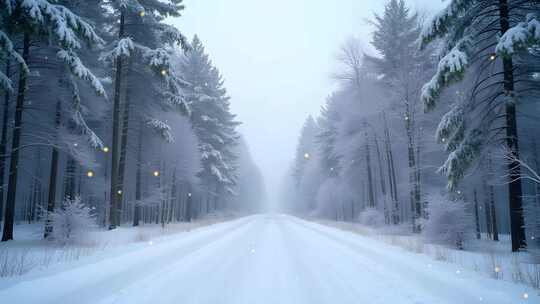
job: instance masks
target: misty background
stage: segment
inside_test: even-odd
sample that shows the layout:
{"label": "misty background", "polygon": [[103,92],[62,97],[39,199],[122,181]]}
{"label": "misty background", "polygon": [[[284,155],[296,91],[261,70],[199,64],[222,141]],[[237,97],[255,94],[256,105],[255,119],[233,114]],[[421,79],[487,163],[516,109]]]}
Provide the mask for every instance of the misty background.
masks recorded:
{"label": "misty background", "polygon": [[[223,73],[228,91],[232,98],[231,109],[243,123],[239,129],[246,139],[254,158],[264,175],[268,196],[269,208],[279,208],[279,189],[293,158],[300,128],[308,115],[316,115],[335,85],[331,75],[336,69],[336,56],[339,46],[352,35],[363,40],[367,53],[376,53],[370,45],[372,28],[368,21],[376,13],[381,13],[387,1],[370,1],[338,0],[330,2],[317,0],[276,1],[224,0],[185,0],[186,9],[182,17],[170,21],[189,37],[196,33],[204,43],[215,64]],[[408,2],[412,10],[431,14],[445,5],[443,1],[429,0],[412,0]]]}

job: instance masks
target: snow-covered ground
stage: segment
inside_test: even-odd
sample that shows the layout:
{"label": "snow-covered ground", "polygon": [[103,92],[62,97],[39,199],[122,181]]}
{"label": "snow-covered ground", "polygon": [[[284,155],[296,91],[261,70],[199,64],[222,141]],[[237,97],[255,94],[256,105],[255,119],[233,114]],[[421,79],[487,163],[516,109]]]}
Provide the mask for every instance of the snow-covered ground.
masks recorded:
{"label": "snow-covered ground", "polygon": [[486,277],[451,264],[434,261],[423,255],[414,254],[371,238],[283,215],[256,215],[196,229],[188,233],[172,235],[136,246],[127,246],[123,252],[111,252],[82,259],[71,265],[37,271],[18,277],[0,279],[0,298],[3,303],[219,303],[310,303],[365,303],[412,304],[527,303],[540,303],[538,292],[528,287]]}
{"label": "snow-covered ground", "polygon": [[356,233],[400,248],[413,253],[422,254],[432,259],[452,264],[464,269],[471,270],[498,280],[503,280],[528,285],[540,290],[540,268],[538,251],[530,248],[528,252],[514,253],[510,252],[511,244],[510,235],[500,233],[498,242],[490,241],[484,233],[481,240],[474,239],[468,240],[464,243],[464,250],[460,250],[446,246],[426,242],[422,236],[417,234],[411,234],[409,225],[403,226],[374,228],[353,222],[318,220],[319,223],[329,226]]}
{"label": "snow-covered ground", "polygon": [[43,240],[44,223],[20,224],[15,226],[15,241],[0,243],[0,278],[5,277],[18,276],[36,270],[42,270],[52,267],[62,267],[66,264],[76,264],[79,259],[95,255],[111,255],[143,246],[149,242],[153,242],[157,239],[190,231],[194,229],[239,217],[238,213],[213,213],[191,222],[183,222],[167,224],[164,228],[158,224],[149,224],[136,227],[125,226],[111,231],[102,229],[94,229],[86,233],[83,238],[76,239],[74,243],[67,246],[59,245],[54,242]]}

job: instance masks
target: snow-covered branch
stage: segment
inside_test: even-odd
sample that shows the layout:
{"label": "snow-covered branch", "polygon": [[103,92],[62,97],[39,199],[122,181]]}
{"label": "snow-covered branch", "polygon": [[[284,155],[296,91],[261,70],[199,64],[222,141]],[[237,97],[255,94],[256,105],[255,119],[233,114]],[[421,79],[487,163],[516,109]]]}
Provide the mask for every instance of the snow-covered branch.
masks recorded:
{"label": "snow-covered branch", "polygon": [[525,169],[525,173],[522,169],[519,176],[515,176],[505,175],[506,181],[508,183],[518,180],[522,179],[529,180],[537,184],[540,184],[540,174],[525,161],[520,158],[506,145],[502,145],[500,148],[500,153],[504,162],[507,166],[511,166],[511,165],[520,167]]}

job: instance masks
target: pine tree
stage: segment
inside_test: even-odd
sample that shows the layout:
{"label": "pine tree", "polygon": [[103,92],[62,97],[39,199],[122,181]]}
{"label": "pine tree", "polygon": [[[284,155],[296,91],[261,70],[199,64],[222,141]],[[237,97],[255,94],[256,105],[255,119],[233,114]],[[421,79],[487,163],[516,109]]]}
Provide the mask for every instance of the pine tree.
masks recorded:
{"label": "pine tree", "polygon": [[[80,111],[80,97],[78,93],[78,88],[75,78],[81,79],[89,83],[97,94],[105,96],[105,90],[96,76],[82,64],[76,51],[80,49],[83,41],[89,44],[99,44],[104,41],[97,35],[92,26],[64,6],[50,3],[46,0],[20,1],[2,1],[2,17],[4,32],[14,37],[22,36],[22,56],[13,56],[12,52],[10,56],[19,60],[19,77],[17,85],[17,94],[10,160],[10,166],[4,226],[2,241],[13,240],[13,226],[17,188],[17,183],[20,147],[22,131],[22,122],[24,106],[28,84],[28,68],[26,64],[30,57],[31,43],[33,39],[48,37],[58,49],[56,53],[57,59],[64,64],[69,73],[70,83],[73,94],[73,107],[75,121],[89,137],[91,142],[97,145],[101,144],[99,138],[88,128]],[[2,47],[9,53],[10,47]]]}
{"label": "pine tree", "polygon": [[[436,72],[432,79],[423,87],[421,99],[428,110],[435,106],[445,88],[469,76],[474,84],[465,97],[457,99],[452,108],[442,119],[437,132],[439,142],[444,143],[450,154],[440,171],[448,176],[450,188],[455,188],[466,172],[479,157],[484,147],[495,141],[501,142],[519,158],[518,135],[516,108],[519,99],[531,93],[531,88],[525,88],[519,84],[521,74],[515,60],[520,56],[527,56],[528,47],[537,45],[540,41],[540,24],[535,13],[540,7],[540,1],[500,0],[452,0],[428,25],[421,34],[422,48],[437,39],[443,39],[441,58]],[[517,251],[526,246],[522,205],[522,184],[520,180],[520,164],[516,161],[508,164],[507,172],[510,180],[508,188],[511,224],[512,251]],[[474,78],[465,72],[474,70]]]}
{"label": "pine tree", "polygon": [[[165,107],[177,108],[186,114],[189,110],[182,97],[180,86],[182,82],[171,69],[171,52],[167,48],[177,44],[187,47],[185,37],[174,27],[164,24],[163,20],[167,17],[177,17],[184,8],[180,0],[159,1],[155,0],[147,1],[130,0],[114,2],[116,17],[120,20],[118,28],[118,38],[112,49],[103,56],[106,61],[114,62],[115,70],[114,102],[112,112],[112,153],[110,199],[110,229],[114,228],[120,224],[120,217],[122,201],[125,196],[124,185],[127,157],[128,136],[131,111],[135,110],[135,115],[140,119],[146,121],[146,126],[155,130],[168,142],[172,142],[173,138],[168,125],[157,117],[156,108]],[[147,90],[146,94],[155,93],[158,97],[160,104],[154,104],[154,108],[149,110],[143,98],[135,98],[137,91],[133,84],[136,80],[151,84],[151,90]]]}
{"label": "pine tree", "polygon": [[236,171],[235,164],[236,156],[233,151],[233,147],[237,144],[238,138],[236,128],[239,124],[236,120],[235,115],[230,112],[230,103],[221,74],[213,65],[199,38],[195,36],[191,44],[191,50],[187,52],[181,66],[185,83],[185,96],[191,108],[191,120],[199,141],[199,149],[201,153],[201,161],[202,169],[198,175],[206,189],[207,194],[206,201],[208,211],[212,200],[215,208],[223,193],[234,194],[233,186],[236,182]]}
{"label": "pine tree", "polygon": [[422,53],[418,52],[416,42],[420,29],[417,15],[411,13],[404,0],[390,0],[385,7],[383,15],[375,15],[372,23],[375,27],[372,44],[381,54],[381,58],[366,56],[366,60],[376,68],[382,77],[382,81],[394,91],[394,100],[401,106],[407,138],[407,149],[409,173],[410,203],[412,214],[412,227],[414,232],[419,232],[420,227],[417,223],[422,213],[419,173],[420,167],[418,163],[419,156],[416,152],[419,148],[415,135],[419,122],[417,107],[417,95],[421,84],[423,72],[429,68]]}

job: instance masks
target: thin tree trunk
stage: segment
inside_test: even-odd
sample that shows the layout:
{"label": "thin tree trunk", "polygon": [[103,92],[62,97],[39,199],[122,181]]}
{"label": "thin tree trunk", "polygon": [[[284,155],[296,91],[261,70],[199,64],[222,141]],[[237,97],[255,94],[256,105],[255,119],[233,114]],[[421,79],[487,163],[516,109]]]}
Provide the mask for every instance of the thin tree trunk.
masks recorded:
{"label": "thin tree trunk", "polygon": [[136,172],[135,195],[135,199],[136,203],[134,207],[134,215],[133,226],[139,226],[141,208],[140,204],[141,200],[141,191],[142,157],[142,136],[143,132],[142,127],[142,122],[139,130],[136,165]]}
{"label": "thin tree trunk", "polygon": [[[17,190],[17,185],[20,141],[21,137],[22,121],[25,98],[25,94],[27,89],[27,83],[28,75],[25,74],[21,65],[19,73],[18,93],[17,97],[15,113],[15,119],[12,137],[12,145],[10,163],[6,204],[4,225],[2,238],[2,242],[14,239],[13,238],[13,230],[15,210],[15,205]],[[30,34],[25,32],[23,40],[23,51],[22,56],[24,61],[28,62],[30,50]]]}
{"label": "thin tree trunk", "polygon": [[67,158],[64,180],[64,199],[73,199],[75,194],[75,162],[74,158],[70,155],[68,153]]}
{"label": "thin tree trunk", "polygon": [[[496,203],[494,186],[490,183],[488,187],[489,191],[489,204],[490,208],[491,224],[493,240],[495,241],[499,241],[499,237],[497,219],[497,215],[495,203]],[[492,162],[491,155],[489,155],[488,158],[488,169],[491,173],[492,167]]]}
{"label": "thin tree trunk", "polygon": [[169,207],[170,205],[168,216],[168,220],[169,224],[172,221],[173,217],[173,211],[177,208],[174,208],[174,206],[177,202],[177,190],[176,171],[176,166],[173,170],[172,181],[170,195],[170,200]]}
{"label": "thin tree trunk", "polygon": [[[122,193],[122,192],[118,187],[118,173],[119,161],[119,139],[120,117],[120,104],[123,62],[121,55],[116,60],[116,68],[114,93],[113,114],[113,124],[112,122],[113,131],[111,152],[112,156],[110,188],[110,215],[109,213],[110,220],[109,229],[114,229],[120,225],[119,210],[119,203]],[[125,18],[125,10],[121,8],[119,30],[119,39],[124,38]]]}
{"label": "thin tree trunk", "polygon": [[[158,219],[162,226],[163,229],[165,225],[165,207],[166,199],[163,194],[165,192],[162,188],[162,180],[161,180],[165,173],[164,172],[160,172],[160,174],[157,178],[157,186],[159,190],[161,202],[159,207],[158,214],[159,218]],[[160,160],[158,168],[161,169],[161,162]]]}
{"label": "thin tree trunk", "polygon": [[496,213],[495,199],[494,186],[490,184],[489,188],[490,196],[490,205],[491,223],[493,238],[494,241],[499,241],[499,237],[497,219]]}
{"label": "thin tree trunk", "polygon": [[416,171],[415,169],[416,175],[416,180],[415,187],[416,199],[417,205],[420,210],[420,216],[425,219],[427,219],[427,203],[426,201],[422,202],[422,197],[421,190],[422,192],[421,173],[421,167],[420,163],[421,159],[420,160],[421,155],[420,151],[421,149],[420,140],[421,136],[419,135],[417,136],[416,149]]}
{"label": "thin tree trunk", "polygon": [[421,216],[421,209],[416,187],[416,179],[417,181],[416,172],[416,160],[414,148],[413,135],[413,127],[411,114],[409,102],[407,96],[406,101],[406,107],[405,116],[407,139],[408,139],[407,146],[408,156],[409,178],[409,185],[410,189],[409,193],[410,197],[410,202],[412,227],[412,231],[418,233],[420,232],[420,228],[417,223]]}
{"label": "thin tree trunk", "polygon": [[186,207],[186,221],[191,222],[191,221],[193,217],[193,208],[192,203],[193,199],[193,195],[191,191],[191,184],[188,184],[188,189],[187,187],[188,194],[187,192]]}
{"label": "thin tree trunk", "polygon": [[396,180],[395,167],[394,165],[392,148],[390,139],[390,135],[385,113],[383,112],[384,127],[385,139],[385,145],[387,162],[390,193],[392,200],[392,214],[393,222],[396,226],[400,221],[400,214],[399,216],[400,209],[398,200],[397,195],[397,184]]}
{"label": "thin tree trunk", "polygon": [[381,186],[381,191],[383,198],[384,208],[385,222],[386,224],[390,223],[390,217],[387,202],[385,177],[384,174],[382,157],[377,137],[376,133],[374,137],[374,138],[377,156],[378,161],[379,175]]}
{"label": "thin tree trunk", "polygon": [[[512,246],[512,251],[515,252],[526,247],[526,240],[524,224],[522,197],[521,169],[518,160],[509,163],[508,168],[510,182],[508,188],[510,212],[510,219]],[[503,63],[504,89],[507,98],[505,106],[506,110],[506,144],[517,159],[519,159],[519,153],[516,110],[514,83],[513,61],[511,57],[505,56],[502,59]],[[508,31],[510,27],[509,20],[510,16],[508,0],[499,0],[499,17],[501,29],[501,35]]]}
{"label": "thin tree trunk", "polygon": [[[49,186],[47,206],[46,223],[45,221],[44,239],[48,238],[53,231],[50,215],[54,211],[56,196],[57,181],[58,163],[59,153],[57,148],[53,145],[51,155],[51,164],[49,180]],[[56,105],[55,126],[55,139],[57,136],[58,128],[60,127],[61,119],[61,102],[59,98]]]}
{"label": "thin tree trunk", "polygon": [[[4,103],[3,115],[1,136],[0,143],[0,223],[3,219],[4,203],[4,196],[6,160],[7,137],[7,133],[9,116],[9,112],[10,92],[7,90],[5,90]],[[11,71],[11,64],[9,59],[6,59],[6,67],[5,72],[7,77],[10,77]]]}
{"label": "thin tree trunk", "polygon": [[476,233],[476,237],[477,239],[481,239],[480,229],[479,216],[479,210],[477,194],[476,188],[473,193],[474,197],[475,221]]}
{"label": "thin tree trunk", "polygon": [[[122,128],[120,148],[120,153],[118,175],[118,181],[117,188],[124,193],[125,191],[124,183],[125,181],[125,175],[127,159],[127,147],[129,127],[129,120],[131,100],[131,90],[129,82],[129,77],[131,66],[131,62],[129,59],[128,62],[126,80],[126,88],[125,99],[122,117]],[[122,197],[119,197],[120,201],[126,201],[121,198],[125,197],[125,193]],[[122,213],[122,208],[117,212]]]}
{"label": "thin tree trunk", "polygon": [[484,211],[485,215],[486,227],[488,238],[492,239],[492,223],[491,212],[491,208],[489,200],[489,192],[488,194],[489,189],[487,183],[484,178],[483,182],[484,196]]}
{"label": "thin tree trunk", "polygon": [[35,221],[38,209],[38,204],[42,202],[40,201],[41,183],[41,165],[40,167],[41,159],[41,147],[38,146],[36,152],[35,159],[37,163],[35,167],[33,181],[34,181],[33,188],[32,197],[31,204],[32,202],[31,215],[31,221]]}
{"label": "thin tree trunk", "polygon": [[[372,172],[371,167],[371,160],[369,143],[368,134],[366,130],[365,134],[365,138],[366,160],[368,184],[368,201],[371,208],[375,208],[376,204],[374,194],[374,189]],[[367,123],[366,126],[367,128]]]}

